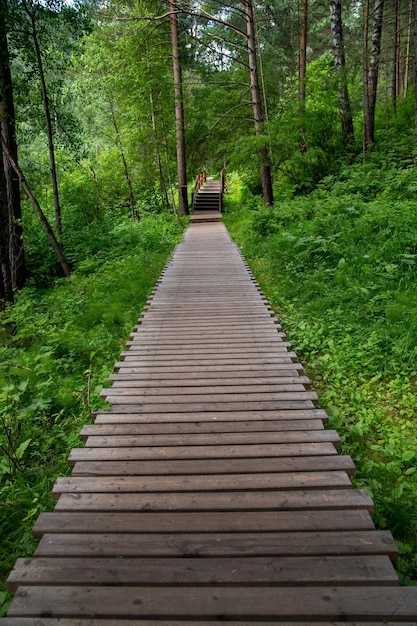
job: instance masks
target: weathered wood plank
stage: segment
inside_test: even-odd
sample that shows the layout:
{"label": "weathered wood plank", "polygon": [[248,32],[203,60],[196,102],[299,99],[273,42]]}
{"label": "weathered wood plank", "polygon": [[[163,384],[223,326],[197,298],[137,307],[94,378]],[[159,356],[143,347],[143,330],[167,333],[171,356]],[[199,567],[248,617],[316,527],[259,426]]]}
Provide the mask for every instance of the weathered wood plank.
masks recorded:
{"label": "weathered wood plank", "polygon": [[306,472],[247,474],[227,474],[203,476],[199,475],[129,477],[131,476],[103,477],[66,477],[58,478],[53,488],[53,494],[70,493],[91,493],[152,492],[217,491],[272,489],[313,489],[324,488],[328,489],[343,488],[351,488],[351,481],[345,472],[331,471],[333,472]]}
{"label": "weathered wood plank", "polygon": [[266,350],[259,348],[242,348],[223,350],[216,349],[210,350],[196,348],[189,351],[175,350],[168,352],[161,351],[155,353],[132,349],[121,353],[119,357],[127,361],[138,358],[143,363],[163,361],[167,363],[184,361],[196,364],[205,360],[209,362],[220,362],[228,360],[232,362],[246,362],[254,359],[254,362],[264,362],[265,358],[270,360],[267,362],[289,362],[297,357],[295,353],[289,351],[285,347]]}
{"label": "weathered wood plank", "polygon": [[162,363],[158,366],[153,362],[145,365],[139,361],[133,362],[120,361],[115,363],[115,371],[120,370],[120,373],[142,373],[156,375],[170,373],[192,375],[193,373],[199,377],[213,373],[217,376],[221,373],[231,373],[250,372],[251,375],[256,372],[259,376],[266,372],[282,372],[291,373],[302,372],[303,369],[301,364],[295,362],[287,363],[275,363],[257,364],[251,361],[241,364],[225,364],[219,365],[207,364],[203,369],[196,369],[196,363],[191,364],[187,362],[183,365],[176,367]]}
{"label": "weathered wood plank", "polygon": [[109,375],[109,380],[113,381],[113,386],[125,386],[125,382],[138,388],[145,387],[154,388],[163,386],[174,387],[192,387],[224,385],[227,386],[239,386],[246,382],[252,385],[277,385],[298,384],[309,385],[310,381],[308,377],[299,375],[295,372],[288,371],[289,375],[287,376],[278,371],[274,372],[264,372],[261,376],[257,371],[248,370],[243,372],[232,372],[224,377],[220,377],[215,374],[211,376],[202,371],[198,372],[194,371],[185,377],[182,373],[175,374],[175,372],[165,374],[139,371],[129,373],[121,372]]}
{"label": "weathered wood plank", "polygon": [[146,386],[135,385],[136,381],[128,381],[116,380],[113,384],[111,388],[103,388],[100,395],[104,397],[107,395],[132,395],[149,398],[155,396],[159,397],[166,396],[187,395],[192,397],[196,395],[204,395],[210,398],[214,396],[228,394],[241,395],[254,394],[257,398],[261,394],[268,394],[269,397],[273,397],[275,393],[281,393],[294,392],[303,394],[306,390],[303,382],[297,382],[274,384],[253,384],[250,379],[244,384],[226,385],[203,384],[186,386],[186,385],[178,386],[174,385],[162,384],[155,386],[150,385]]}
{"label": "weathered wood plank", "polygon": [[248,342],[255,345],[260,342],[263,344],[271,340],[275,343],[277,341],[287,341],[287,337],[285,333],[278,329],[276,324],[261,326],[249,328],[245,326],[235,329],[224,327],[220,329],[210,328],[201,328],[199,334],[197,326],[194,330],[187,328],[175,330],[166,327],[164,331],[141,327],[135,332],[130,334],[129,342],[150,347],[164,345],[168,347],[180,345],[183,346],[190,346],[195,345],[201,341],[205,344],[234,345],[246,344]]}
{"label": "weathered wood plank", "polygon": [[230,342],[225,343],[207,342],[201,341],[198,345],[194,344],[187,345],[181,342],[176,345],[161,345],[161,342],[151,345],[143,344],[139,341],[135,342],[128,340],[125,344],[129,349],[121,354],[121,356],[135,354],[146,356],[188,356],[192,357],[200,352],[202,355],[221,354],[227,355],[242,354],[259,354],[264,351],[267,355],[272,353],[272,349],[276,354],[287,353],[289,349],[292,345],[277,338],[268,340],[253,342],[248,340],[244,342]]}
{"label": "weathered wood plank", "polygon": [[136,436],[132,434],[126,435],[94,435],[87,438],[86,446],[91,448],[96,447],[102,448],[109,447],[114,448],[118,447],[153,446],[163,447],[174,446],[205,446],[257,444],[275,444],[310,443],[332,442],[335,446],[340,444],[340,438],[335,430],[296,431],[236,432],[216,432],[169,434],[140,434]]}
{"label": "weathered wood plank", "polygon": [[180,413],[213,412],[226,413],[243,411],[251,408],[260,411],[300,410],[315,408],[315,403],[311,400],[284,400],[249,402],[240,401],[218,402],[196,402],[192,403],[182,402],[177,402],[173,403],[167,402],[153,403],[132,401],[132,402],[120,403],[117,398],[109,410],[118,413],[122,412],[129,413],[142,413],[146,414],[155,413]]}
{"label": "weathered wood plank", "polygon": [[345,620],[382,619],[395,612],[395,620],[415,620],[417,613],[415,589],[394,587],[303,587],[302,594],[297,587],[254,588],[250,586],[240,587],[201,587],[187,588],[187,600],[184,602],[184,589],[180,586],[156,588],[142,587],[112,587],[110,593],[109,588],[70,586],[66,587],[22,586],[17,592],[10,610],[10,615],[21,616],[45,614],[49,616],[91,616],[111,618],[126,617],[198,619],[211,618],[243,618],[247,620],[263,618],[283,620],[296,618],[307,620],[336,620],[342,616]]}
{"label": "weathered wood plank", "polygon": [[384,555],[395,558],[399,555],[395,542],[388,531],[365,531],[312,532],[240,533],[132,533],[48,533],[42,536],[34,556],[122,556],[126,557],[139,556],[161,557],[166,556],[193,556],[197,557],[208,556],[310,556],[314,555],[333,556],[350,556],[363,554]]}
{"label": "weathered wood plank", "polygon": [[171,366],[185,364],[194,367],[202,367],[220,365],[245,365],[286,364],[287,366],[296,361],[296,356],[294,352],[283,351],[281,354],[274,352],[270,354],[262,352],[251,354],[249,358],[244,352],[234,355],[220,354],[206,355],[186,355],[182,358],[175,355],[164,355],[158,359],[151,355],[136,355],[132,352],[125,352],[120,355],[124,360],[125,366],[128,366],[135,362],[144,365],[150,364],[154,366],[160,365],[165,366],[169,365]]}
{"label": "weathered wood plank", "polygon": [[354,475],[355,467],[351,457],[338,455],[320,457],[284,457],[237,459],[176,460],[132,461],[80,461],[75,464],[72,471],[72,477],[81,476],[160,475],[177,475],[186,474],[193,475],[241,473],[284,472],[346,471],[348,475]]}
{"label": "weathered wood plank", "polygon": [[332,442],[324,443],[280,444],[236,445],[198,446],[145,447],[123,448],[74,448],[69,455],[69,463],[71,464],[79,460],[136,460],[175,459],[243,458],[260,457],[269,457],[274,456],[278,457],[299,456],[330,455],[338,454]]}
{"label": "weathered wood plank", "polygon": [[213,585],[270,584],[294,584],[298,586],[330,584],[335,585],[398,585],[398,579],[390,560],[386,556],[363,555],[342,557],[251,557],[207,558],[203,561],[199,558],[166,558],[163,562],[155,559],[134,557],[129,559],[68,557],[64,559],[50,558],[19,559],[11,573],[8,582],[9,591],[15,592],[18,584],[33,585],[156,585],[181,584],[196,585],[209,584]]}
{"label": "weathered wood plank", "polygon": [[[2,626],[121,626],[120,619],[115,620],[103,618],[96,619],[88,617],[77,618],[31,617],[5,617],[2,622]],[[333,620],[330,622],[314,621],[314,626],[415,626],[415,622],[404,621],[398,622],[384,620],[378,622],[372,621],[368,621],[364,622],[356,620],[354,622],[344,620],[341,622],[337,620]],[[123,618],[123,626],[166,626],[184,626],[184,620],[151,619],[141,618],[132,620]],[[278,626],[294,626],[295,622],[299,626],[311,626],[312,621],[302,622],[298,620],[289,622],[280,620]],[[241,621],[231,620],[227,620],[228,626],[240,626],[247,625],[247,620]],[[261,622],[251,619],[250,626],[265,626],[265,619]],[[220,621],[214,618],[214,621],[205,619],[204,626],[212,626]],[[275,619],[273,623],[278,624]]]}
{"label": "weathered wood plank", "polygon": [[[229,423],[235,421],[239,422],[249,420],[254,422],[258,421],[277,420],[291,420],[295,422],[307,419],[317,419],[327,423],[329,416],[321,409],[313,408],[301,409],[299,408],[263,411],[255,409],[223,412],[213,411],[178,413],[174,412],[164,413],[138,413],[134,409],[129,413],[125,412],[120,412],[114,406],[107,410],[100,410],[93,414],[95,418],[95,424],[114,423],[135,423],[140,422],[141,424],[184,423],[192,422],[201,423],[219,423],[224,422]],[[294,430],[298,430],[295,425]]]}
{"label": "weathered wood plank", "polygon": [[155,423],[123,422],[102,424],[98,423],[86,425],[81,430],[80,437],[84,440],[90,436],[150,435],[173,434],[178,436],[182,434],[213,433],[227,433],[270,432],[308,431],[323,430],[324,426],[321,419],[301,419],[293,421],[287,420],[230,421],[182,422]]}
{"label": "weathered wood plank", "polygon": [[312,510],[310,511],[225,512],[202,512],[154,513],[149,512],[125,513],[102,513],[99,517],[94,513],[63,512],[41,513],[33,528],[33,537],[39,538],[48,533],[166,533],[259,532],[276,532],[369,530],[375,529],[369,512],[356,510],[348,511],[336,510],[332,511]]}
{"label": "weathered wood plank", "polygon": [[252,492],[240,491],[218,492],[146,493],[92,494],[74,493],[61,495],[56,503],[55,511],[181,511],[227,511],[296,510],[323,509],[327,510],[340,509],[364,509],[373,512],[373,501],[366,490],[350,489],[321,491],[317,490],[296,490],[290,491],[256,491]]}

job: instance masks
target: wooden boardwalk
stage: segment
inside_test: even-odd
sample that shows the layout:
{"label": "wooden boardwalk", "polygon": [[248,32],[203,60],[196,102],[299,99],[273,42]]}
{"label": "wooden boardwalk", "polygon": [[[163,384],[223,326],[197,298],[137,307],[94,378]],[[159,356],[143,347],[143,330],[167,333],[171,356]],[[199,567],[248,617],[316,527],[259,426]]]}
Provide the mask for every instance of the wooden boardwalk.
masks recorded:
{"label": "wooden boardwalk", "polygon": [[85,426],[82,432],[87,447],[71,451],[72,477],[58,479],[54,489],[57,500],[55,512],[40,515],[33,532],[40,541],[33,559],[19,559],[9,578],[10,590],[17,591],[3,626],[64,626],[156,624],[167,626],[225,621],[234,624],[351,624],[417,624],[417,588],[400,588],[391,561],[398,553],[390,533],[375,530],[370,514],[373,502],[365,491],[352,489],[349,476],[355,471],[351,459],[337,453],[338,434],[323,427],[327,414],[315,407],[316,399],[278,323],[222,223],[193,223],[169,262],[111,377],[112,386],[102,391],[112,408],[98,412],[94,425]]}

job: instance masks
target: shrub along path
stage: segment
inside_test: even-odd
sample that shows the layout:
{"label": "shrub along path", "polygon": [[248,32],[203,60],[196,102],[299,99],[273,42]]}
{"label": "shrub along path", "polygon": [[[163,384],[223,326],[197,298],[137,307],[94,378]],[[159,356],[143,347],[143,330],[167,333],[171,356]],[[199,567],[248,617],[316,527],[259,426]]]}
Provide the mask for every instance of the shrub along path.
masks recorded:
{"label": "shrub along path", "polygon": [[366,491],[352,489],[349,476],[354,470],[351,458],[337,454],[338,434],[323,427],[327,415],[315,406],[316,399],[272,312],[222,223],[197,223],[190,226],[162,276],[111,377],[113,385],[102,392],[112,407],[97,413],[95,424],[83,428],[86,448],[71,451],[72,477],[58,479],[54,489],[58,501],[54,512],[40,515],[33,532],[41,539],[33,559],[19,559],[9,578],[9,587],[16,592],[4,625],[60,624],[64,626],[152,623],[176,624],[230,620],[235,623],[265,621],[284,623],[417,623],[417,588],[400,588],[391,561],[396,555],[396,546],[389,532],[375,530],[370,514],[373,505]]}

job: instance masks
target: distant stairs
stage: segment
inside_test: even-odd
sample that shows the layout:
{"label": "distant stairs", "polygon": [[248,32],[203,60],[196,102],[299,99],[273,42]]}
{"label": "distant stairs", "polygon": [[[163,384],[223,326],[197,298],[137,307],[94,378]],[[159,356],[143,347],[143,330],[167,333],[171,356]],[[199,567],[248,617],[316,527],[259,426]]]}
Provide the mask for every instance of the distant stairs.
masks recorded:
{"label": "distant stairs", "polygon": [[211,221],[221,221],[222,201],[222,182],[209,178],[198,191],[194,199],[192,214],[190,218],[192,222]]}

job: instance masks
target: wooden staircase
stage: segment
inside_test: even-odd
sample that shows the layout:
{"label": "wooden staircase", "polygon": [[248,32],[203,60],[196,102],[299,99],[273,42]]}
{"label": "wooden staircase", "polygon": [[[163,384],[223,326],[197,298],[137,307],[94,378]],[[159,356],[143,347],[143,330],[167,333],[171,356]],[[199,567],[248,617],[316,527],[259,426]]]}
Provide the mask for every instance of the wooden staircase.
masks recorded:
{"label": "wooden staircase", "polygon": [[196,194],[195,200],[193,204],[193,209],[191,217],[191,222],[217,221],[221,221],[222,201],[222,183],[210,177],[199,190]]}

